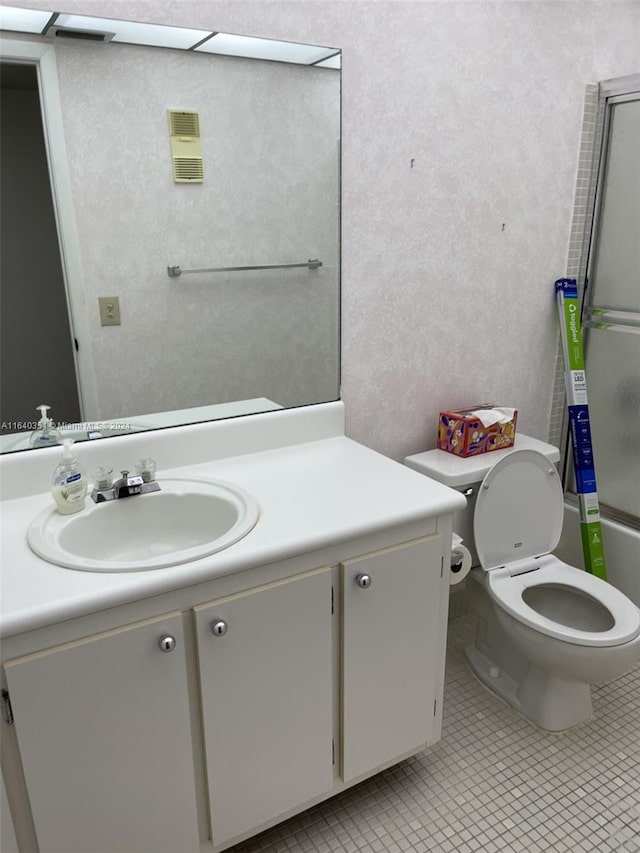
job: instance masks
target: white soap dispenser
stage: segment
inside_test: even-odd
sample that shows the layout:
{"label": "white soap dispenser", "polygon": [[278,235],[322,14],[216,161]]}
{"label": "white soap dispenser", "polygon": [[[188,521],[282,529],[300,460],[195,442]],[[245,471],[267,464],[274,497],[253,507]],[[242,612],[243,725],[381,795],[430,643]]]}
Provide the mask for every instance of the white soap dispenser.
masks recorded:
{"label": "white soap dispenser", "polygon": [[62,514],[71,514],[79,511],[84,508],[87,490],[87,480],[72,449],[73,441],[69,439],[64,439],[64,450],[60,462],[54,471],[52,492],[58,512]]}
{"label": "white soap dispenser", "polygon": [[31,434],[29,441],[31,447],[45,447],[62,444],[62,439],[60,433],[53,427],[53,420],[49,418],[47,414],[50,407],[45,404],[36,407],[41,413],[41,418],[36,428]]}

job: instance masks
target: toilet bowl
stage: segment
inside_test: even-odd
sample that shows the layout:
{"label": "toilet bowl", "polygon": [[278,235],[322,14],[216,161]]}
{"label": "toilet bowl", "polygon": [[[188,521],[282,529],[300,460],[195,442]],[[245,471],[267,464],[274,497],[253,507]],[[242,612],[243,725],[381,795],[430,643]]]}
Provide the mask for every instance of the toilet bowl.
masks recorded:
{"label": "toilet bowl", "polygon": [[[554,732],[563,731],[592,718],[590,683],[606,682],[621,676],[640,660],[640,610],[622,593],[600,578],[560,561],[551,553],[560,540],[563,514],[563,491],[557,472],[547,456],[537,450],[517,449],[501,453],[494,465],[488,459],[486,473],[478,490],[473,511],[473,536],[478,565],[470,573],[469,594],[472,605],[479,615],[475,641],[465,651],[472,669],[482,682],[540,728]],[[437,457],[428,460],[429,476],[437,475]]]}
{"label": "toilet bowl", "polygon": [[[543,730],[556,732],[563,731],[592,718],[591,684],[610,681],[624,674],[640,660],[640,612],[628,598],[607,583],[550,555],[542,555],[536,562],[536,567],[526,573],[512,575],[508,566],[485,572],[480,568],[473,569],[471,586],[480,587],[471,593],[479,618],[475,642],[464,649],[470,666],[483,683]],[[483,594],[489,606],[482,606]]]}

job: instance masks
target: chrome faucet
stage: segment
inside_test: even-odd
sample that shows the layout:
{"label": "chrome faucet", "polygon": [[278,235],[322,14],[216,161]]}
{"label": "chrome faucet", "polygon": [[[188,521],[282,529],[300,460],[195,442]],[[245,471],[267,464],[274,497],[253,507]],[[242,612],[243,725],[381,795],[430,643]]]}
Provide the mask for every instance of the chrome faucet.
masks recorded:
{"label": "chrome faucet", "polygon": [[122,470],[120,479],[116,480],[113,485],[114,495],[115,499],[137,495],[141,493],[143,482],[143,478],[138,475],[130,476],[129,470]]}
{"label": "chrome faucet", "polygon": [[91,496],[96,503],[120,499],[143,494],[160,490],[160,486],[155,479],[151,481],[145,481],[141,475],[130,475],[129,470],[121,470],[121,478],[117,479],[110,488],[103,488],[99,489],[94,487]]}

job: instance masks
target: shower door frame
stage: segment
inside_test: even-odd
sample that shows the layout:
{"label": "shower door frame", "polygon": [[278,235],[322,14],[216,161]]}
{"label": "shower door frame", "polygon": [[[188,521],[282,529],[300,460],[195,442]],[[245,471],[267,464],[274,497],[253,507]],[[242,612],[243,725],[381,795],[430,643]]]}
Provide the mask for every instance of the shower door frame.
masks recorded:
{"label": "shower door frame", "polygon": [[[593,181],[588,202],[590,216],[585,217],[582,254],[580,265],[582,273],[578,278],[578,287],[581,309],[585,355],[589,346],[589,328],[590,290],[588,285],[596,264],[607,170],[608,147],[611,111],[611,105],[640,100],[640,73],[604,81],[598,84],[598,94],[596,123],[597,133],[593,150],[591,168]],[[578,498],[575,490],[569,427],[565,404],[562,433],[561,466],[566,503],[578,507]],[[633,515],[600,502],[600,513],[603,519],[609,519],[635,530],[640,530],[640,520]],[[640,322],[639,313],[629,325],[633,327]],[[597,480],[597,456],[595,462]],[[625,312],[631,315],[635,312]]]}

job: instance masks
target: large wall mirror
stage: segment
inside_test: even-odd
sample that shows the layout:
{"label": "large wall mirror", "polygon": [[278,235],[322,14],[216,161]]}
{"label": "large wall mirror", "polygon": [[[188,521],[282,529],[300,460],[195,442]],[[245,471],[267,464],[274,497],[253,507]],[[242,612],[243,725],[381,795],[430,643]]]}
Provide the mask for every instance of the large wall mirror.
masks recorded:
{"label": "large wall mirror", "polygon": [[[2,76],[2,130],[1,451],[29,450],[40,404],[45,404],[59,435],[79,440],[330,401],[339,398],[340,52],[336,48],[300,45],[200,31],[124,22],[5,7],[0,9]],[[24,24],[18,13],[41,17]]]}

